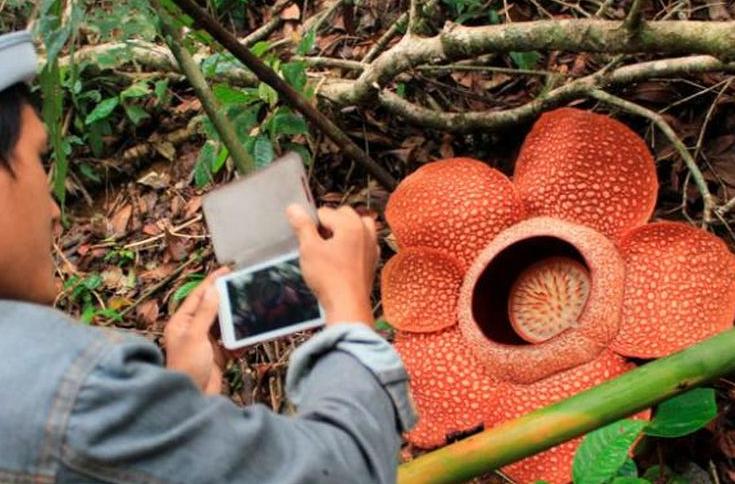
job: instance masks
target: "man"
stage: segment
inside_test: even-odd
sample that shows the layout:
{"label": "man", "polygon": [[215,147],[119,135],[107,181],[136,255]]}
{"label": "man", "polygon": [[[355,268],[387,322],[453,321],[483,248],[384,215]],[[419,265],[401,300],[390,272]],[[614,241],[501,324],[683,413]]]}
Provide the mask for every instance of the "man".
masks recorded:
{"label": "man", "polygon": [[184,303],[166,327],[167,370],[157,347],[144,340],[84,326],[46,306],[55,298],[51,244],[53,226],[59,219],[59,210],[49,194],[41,159],[47,144],[45,128],[28,102],[28,88],[18,81],[30,77],[37,61],[6,52],[31,43],[24,33],[0,37],[0,293],[0,384],[0,482],[256,482],[260,483],[351,482],[391,482],[395,479],[399,434],[413,424],[414,416],[407,396],[407,375],[392,347],[373,332],[369,296],[377,255],[374,223],[349,209],[320,210],[320,219],[335,235],[324,241],[305,212],[293,206],[287,214],[300,240],[302,272],[326,311],[327,328],[293,353],[286,388],[300,412],[294,417],[280,416],[259,405],[241,409],[219,394],[221,377],[208,336],[217,311],[218,297],[212,282],[223,270],[208,277]]}

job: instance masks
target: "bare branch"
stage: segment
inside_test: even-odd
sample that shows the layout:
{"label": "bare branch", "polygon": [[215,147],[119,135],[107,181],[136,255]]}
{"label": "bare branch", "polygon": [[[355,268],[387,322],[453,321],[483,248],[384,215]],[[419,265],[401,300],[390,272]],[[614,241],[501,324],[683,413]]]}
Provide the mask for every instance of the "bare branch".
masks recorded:
{"label": "bare branch", "polygon": [[370,63],[382,52],[393,37],[397,34],[400,29],[405,27],[408,20],[408,13],[403,13],[378,40],[371,48],[362,60],[363,63]]}
{"label": "bare branch", "polygon": [[[449,113],[428,109],[414,104],[386,90],[380,91],[379,104],[393,114],[401,116],[413,123],[425,127],[461,133],[482,129],[499,129],[530,121],[543,111],[559,106],[572,99],[585,96],[592,89],[609,85],[627,84],[653,78],[671,77],[713,71],[735,72],[735,63],[724,63],[711,56],[694,56],[688,57],[653,61],[620,67],[614,70],[574,80],[522,106],[502,111],[482,111],[455,113]],[[320,96],[338,103],[344,98],[343,94],[353,91],[355,81],[333,80],[324,83],[319,92]]]}
{"label": "bare branch", "polygon": [[353,93],[346,93],[340,102],[344,104],[358,104],[373,97],[398,74],[419,65],[444,63],[478,56],[483,54],[516,51],[549,50],[562,50],[578,52],[636,53],[651,52],[673,54],[707,54],[727,59],[735,53],[735,22],[708,22],[686,21],[649,22],[642,25],[639,35],[631,37],[619,22],[596,20],[576,20],[550,20],[475,27],[448,24],[439,35],[427,38],[405,37],[396,45],[381,55],[364,71],[355,84]]}
{"label": "bare branch", "polygon": [[626,18],[623,23],[623,27],[628,30],[631,35],[637,35],[643,22],[642,8],[643,0],[633,0],[633,2]]}

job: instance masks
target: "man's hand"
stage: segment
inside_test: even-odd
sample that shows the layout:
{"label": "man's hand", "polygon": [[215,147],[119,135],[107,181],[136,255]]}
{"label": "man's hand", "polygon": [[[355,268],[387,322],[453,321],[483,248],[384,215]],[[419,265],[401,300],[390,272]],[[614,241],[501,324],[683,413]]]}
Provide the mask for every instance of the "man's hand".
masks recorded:
{"label": "man's hand", "polygon": [[370,299],[376,264],[379,254],[375,224],[370,217],[361,217],[350,207],[342,207],[336,210],[322,207],[317,214],[323,226],[332,232],[332,237],[326,240],[319,235],[317,227],[303,208],[297,205],[293,205],[288,208],[287,215],[300,241],[300,263],[304,278],[315,294],[326,311],[327,324],[360,321],[372,326],[373,320]]}
{"label": "man's hand", "polygon": [[215,279],[229,272],[228,268],[221,268],[208,276],[187,298],[173,316],[164,329],[165,344],[167,356],[167,368],[185,373],[207,394],[219,394],[221,390],[223,356],[219,347],[210,335],[210,329],[217,316],[219,301],[219,297],[214,284]]}

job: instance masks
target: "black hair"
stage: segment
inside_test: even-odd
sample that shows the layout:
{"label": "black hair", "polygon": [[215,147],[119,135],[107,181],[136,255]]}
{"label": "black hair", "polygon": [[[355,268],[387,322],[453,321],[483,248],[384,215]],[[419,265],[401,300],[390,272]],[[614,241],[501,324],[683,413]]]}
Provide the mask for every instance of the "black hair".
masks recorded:
{"label": "black hair", "polygon": [[7,169],[12,173],[12,168],[10,164],[10,160],[20,137],[22,125],[22,120],[21,115],[23,106],[30,103],[30,91],[28,86],[24,83],[17,83],[0,92],[0,167]]}

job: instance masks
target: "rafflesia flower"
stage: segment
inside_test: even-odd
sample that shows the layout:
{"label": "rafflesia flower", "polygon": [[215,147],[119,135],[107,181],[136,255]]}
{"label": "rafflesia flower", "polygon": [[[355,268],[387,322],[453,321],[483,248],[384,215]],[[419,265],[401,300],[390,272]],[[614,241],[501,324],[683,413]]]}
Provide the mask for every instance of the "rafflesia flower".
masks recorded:
{"label": "rafflesia flower", "polygon": [[[534,126],[521,149],[512,182],[501,173],[474,159],[456,158],[426,164],[404,180],[390,198],[385,214],[401,251],[387,262],[381,277],[385,317],[397,330],[395,343],[411,375],[413,393],[421,418],[418,426],[406,438],[422,449],[436,447],[475,428],[492,426],[567,397],[619,375],[635,366],[624,357],[654,358],[668,355],[732,326],[735,309],[735,259],[721,239],[683,223],[649,222],[658,195],[655,163],[643,141],[626,126],[605,116],[567,108],[544,114]],[[577,439],[505,468],[509,476],[524,483],[542,479],[552,482],[568,482]]]}

